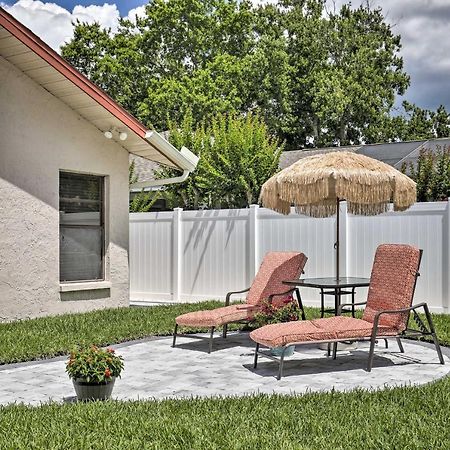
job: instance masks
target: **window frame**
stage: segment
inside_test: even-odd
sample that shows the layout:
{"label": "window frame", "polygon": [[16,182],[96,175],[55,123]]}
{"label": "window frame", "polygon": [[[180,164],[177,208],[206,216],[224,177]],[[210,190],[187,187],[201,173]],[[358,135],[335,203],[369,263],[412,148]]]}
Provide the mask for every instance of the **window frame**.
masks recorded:
{"label": "window frame", "polygon": [[[61,238],[61,228],[86,229],[100,229],[100,235],[101,245],[100,249],[101,255],[100,259],[101,267],[101,278],[72,280],[61,280],[61,267],[60,265],[59,278],[60,284],[69,284],[97,282],[102,282],[106,281],[106,247],[105,238],[106,234],[105,225],[105,194],[106,176],[89,173],[71,171],[69,170],[59,170],[59,174],[58,181],[59,179],[58,194],[59,202],[61,202],[61,197],[59,192],[61,185],[61,175],[62,173],[70,175],[93,177],[98,178],[99,182],[99,190],[100,206],[99,210],[100,216],[100,225],[91,225],[87,224],[83,225],[73,224],[63,224],[59,220],[59,235]],[[61,246],[59,249],[59,259],[61,262]],[[60,205],[57,210],[61,212]]]}

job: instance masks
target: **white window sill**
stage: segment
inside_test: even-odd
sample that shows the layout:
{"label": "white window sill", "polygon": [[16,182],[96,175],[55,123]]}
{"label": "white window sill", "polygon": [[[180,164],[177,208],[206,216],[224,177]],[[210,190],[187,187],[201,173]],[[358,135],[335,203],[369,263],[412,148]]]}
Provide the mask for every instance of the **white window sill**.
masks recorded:
{"label": "white window sill", "polygon": [[60,292],[82,291],[87,290],[107,289],[111,288],[111,281],[95,281],[93,282],[85,282],[63,283],[60,284]]}

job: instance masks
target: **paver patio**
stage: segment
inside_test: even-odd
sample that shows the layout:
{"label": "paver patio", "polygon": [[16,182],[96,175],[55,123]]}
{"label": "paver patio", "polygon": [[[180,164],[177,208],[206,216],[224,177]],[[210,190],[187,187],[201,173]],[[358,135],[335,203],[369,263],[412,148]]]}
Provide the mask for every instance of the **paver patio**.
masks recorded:
{"label": "paver patio", "polygon": [[[377,347],[373,370],[370,374],[365,371],[368,352],[365,343],[359,343],[357,349],[339,352],[336,361],[326,357],[326,352],[315,345],[297,346],[293,357],[286,359],[283,380],[276,381],[277,363],[260,358],[257,369],[253,369],[253,356],[254,346],[246,333],[231,333],[226,340],[219,338],[214,341],[214,352],[207,354],[207,342],[194,337],[179,337],[175,348],[171,347],[171,337],[154,338],[113,346],[124,358],[125,368],[121,379],[117,379],[112,398],[120,400],[179,398],[195,396],[238,396],[259,393],[278,393],[282,394],[303,393],[308,391],[347,390],[358,388],[378,389],[390,386],[424,384],[448,375],[450,371],[450,349],[443,348],[446,365],[440,365],[434,347],[428,344],[404,340],[405,354],[400,354],[395,341],[390,341],[389,349],[385,350],[383,341]],[[35,405],[49,401],[74,401],[74,392],[72,384],[65,372],[66,356],[49,360],[0,366],[0,404],[19,402]]]}

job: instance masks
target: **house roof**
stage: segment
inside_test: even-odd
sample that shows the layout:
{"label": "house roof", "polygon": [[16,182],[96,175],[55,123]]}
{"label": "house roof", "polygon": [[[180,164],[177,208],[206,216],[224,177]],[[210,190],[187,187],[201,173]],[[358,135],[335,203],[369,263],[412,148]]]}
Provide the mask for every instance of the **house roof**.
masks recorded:
{"label": "house roof", "polygon": [[0,7],[0,55],[53,95],[59,99],[102,132],[112,130],[123,131],[127,133],[127,138],[123,141],[119,139],[118,133],[113,133],[113,139],[129,152],[155,162],[184,170],[193,170],[196,165],[196,157],[184,148],[182,154],[156,132],[148,129],[97,86],[73,67],[30,30]]}
{"label": "house roof", "polygon": [[340,151],[352,151],[378,160],[386,163],[400,170],[405,162],[407,165],[416,163],[421,149],[429,149],[434,152],[445,147],[450,148],[450,138],[440,138],[438,139],[390,143],[373,144],[345,147],[333,147],[311,150],[299,150],[283,152],[281,156],[279,165],[281,169],[289,166],[300,159],[312,155]]}

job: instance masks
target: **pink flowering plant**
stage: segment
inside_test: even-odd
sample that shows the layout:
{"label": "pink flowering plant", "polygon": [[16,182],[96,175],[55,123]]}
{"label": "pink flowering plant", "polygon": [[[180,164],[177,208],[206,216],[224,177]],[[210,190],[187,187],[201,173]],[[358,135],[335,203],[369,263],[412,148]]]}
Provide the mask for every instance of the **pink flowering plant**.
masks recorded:
{"label": "pink flowering plant", "polygon": [[256,313],[251,323],[253,326],[258,327],[269,324],[299,320],[301,316],[301,312],[298,304],[292,296],[290,296],[280,300],[275,298],[271,303],[268,299],[264,301],[261,306],[261,310]]}
{"label": "pink flowering plant", "polygon": [[79,348],[72,351],[66,364],[66,371],[70,378],[81,380],[85,382],[95,384],[104,383],[110,381],[115,377],[119,377],[123,368],[123,357],[115,354],[115,350],[111,348],[103,349],[93,345],[87,348]]}

